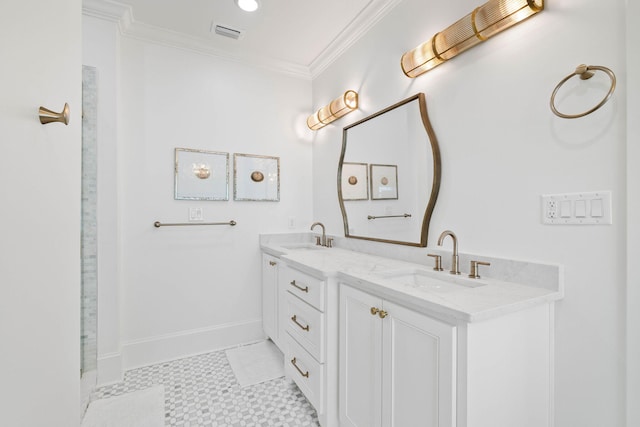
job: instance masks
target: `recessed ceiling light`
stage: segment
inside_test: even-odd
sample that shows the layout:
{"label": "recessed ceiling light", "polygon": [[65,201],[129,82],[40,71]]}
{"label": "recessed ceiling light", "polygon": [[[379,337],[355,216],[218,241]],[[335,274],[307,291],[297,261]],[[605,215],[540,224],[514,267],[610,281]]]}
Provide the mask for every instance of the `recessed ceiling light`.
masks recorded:
{"label": "recessed ceiling light", "polygon": [[245,11],[250,12],[256,11],[259,7],[259,5],[258,0],[235,0],[235,2],[239,8]]}

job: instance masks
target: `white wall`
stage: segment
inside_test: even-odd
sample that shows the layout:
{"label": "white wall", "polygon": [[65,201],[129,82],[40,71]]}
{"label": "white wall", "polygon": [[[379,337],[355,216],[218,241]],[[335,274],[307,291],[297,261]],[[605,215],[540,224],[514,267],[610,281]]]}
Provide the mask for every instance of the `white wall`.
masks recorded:
{"label": "white wall", "polygon": [[[442,153],[442,186],[432,219],[429,246],[433,247],[440,231],[452,228],[459,237],[460,251],[563,264],[566,269],[566,298],[557,304],[556,333],[556,426],[624,426],[625,282],[625,96],[626,84],[624,40],[625,12],[624,1],[569,0],[549,3],[542,13],[414,80],[406,78],[399,67],[401,55],[473,10],[478,2],[470,0],[447,2],[405,0],[337,61],[313,80],[313,108],[319,108],[348,88],[359,91],[361,109],[315,133],[313,158],[314,217],[327,225],[329,232],[340,234],[343,228],[335,189],[335,177],[341,145],[341,129],[348,124],[420,91],[426,94],[429,113]],[[607,66],[618,74],[618,88],[613,98],[600,110],[584,118],[570,121],[553,116],[549,108],[549,97],[556,84],[582,62]],[[541,224],[540,194],[611,189],[613,193],[613,226],[545,226]]]}
{"label": "white wall", "polygon": [[[121,335],[124,366],[130,367],[237,344],[261,338],[261,278],[258,233],[286,230],[291,216],[301,229],[311,225],[311,144],[299,131],[300,115],[310,111],[310,81],[258,69],[216,58],[123,37],[120,42],[119,127],[118,164],[120,224]],[[174,201],[174,151],[176,147],[280,157],[281,189],[279,202],[235,202],[230,187],[230,201]],[[188,207],[203,207],[206,222],[236,220],[238,226],[167,227],[153,228],[153,222],[188,222]],[[233,159],[231,155],[231,183],[233,179]]]}
{"label": "white wall", "polygon": [[[640,272],[637,266],[637,261],[640,257],[640,167],[640,143],[640,123],[637,119],[640,115],[640,83],[636,77],[628,80],[627,139],[627,193],[628,197],[627,216],[627,362],[627,426],[633,426],[640,425],[640,362],[640,296]],[[627,73],[632,76],[637,74],[636,70],[640,67],[640,54],[638,47],[640,40],[640,28],[636,25],[635,20],[640,14],[640,3],[632,1],[627,1],[627,37],[626,41],[627,57]]]}
{"label": "white wall", "polygon": [[[42,0],[3,3],[0,19],[0,51],[3,57],[0,72],[2,151],[0,162],[0,307],[0,422],[4,426],[36,426],[69,427],[78,426],[80,417],[80,300],[81,105],[81,2],[77,0],[53,2]],[[38,119],[38,108],[42,106],[60,112],[66,102],[70,107],[70,121],[68,126],[56,122],[43,126]]]}

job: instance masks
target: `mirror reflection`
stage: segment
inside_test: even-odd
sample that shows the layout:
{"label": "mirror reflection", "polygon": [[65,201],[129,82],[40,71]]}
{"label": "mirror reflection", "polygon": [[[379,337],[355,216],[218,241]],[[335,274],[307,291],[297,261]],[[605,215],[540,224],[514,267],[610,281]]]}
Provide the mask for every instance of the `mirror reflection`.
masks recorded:
{"label": "mirror reflection", "polygon": [[420,93],[343,128],[343,144],[338,171],[338,192],[346,237],[378,241],[415,246],[426,246],[429,223],[440,185],[440,156],[437,141],[427,115],[425,96]]}

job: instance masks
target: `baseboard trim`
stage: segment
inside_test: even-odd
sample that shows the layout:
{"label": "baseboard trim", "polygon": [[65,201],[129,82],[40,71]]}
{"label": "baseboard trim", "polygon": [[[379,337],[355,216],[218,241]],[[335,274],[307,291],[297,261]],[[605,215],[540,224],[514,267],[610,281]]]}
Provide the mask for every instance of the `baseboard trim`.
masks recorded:
{"label": "baseboard trim", "polygon": [[214,351],[257,341],[265,338],[261,318],[247,321],[221,325],[169,334],[131,341],[124,343],[122,349],[122,371],[127,370]]}
{"label": "baseboard trim", "polygon": [[99,387],[123,381],[122,354],[120,353],[111,353],[103,355],[97,357],[97,379],[96,386]]}

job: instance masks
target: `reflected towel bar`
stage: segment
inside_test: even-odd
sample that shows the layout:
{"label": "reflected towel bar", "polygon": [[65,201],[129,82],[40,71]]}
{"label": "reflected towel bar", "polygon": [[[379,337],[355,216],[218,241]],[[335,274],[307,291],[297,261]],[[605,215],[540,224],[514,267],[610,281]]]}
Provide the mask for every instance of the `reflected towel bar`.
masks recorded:
{"label": "reflected towel bar", "polygon": [[366,218],[369,220],[384,218],[394,218],[403,217],[405,218],[413,216],[410,214],[404,213],[406,214],[398,215],[380,216],[372,216],[370,215]]}
{"label": "reflected towel bar", "polygon": [[203,222],[197,223],[199,222],[189,223],[162,223],[159,221],[154,222],[154,227],[158,228],[164,226],[183,226],[206,225],[225,225],[234,226],[237,224],[236,221],[232,220],[228,222],[211,222],[207,223]]}

